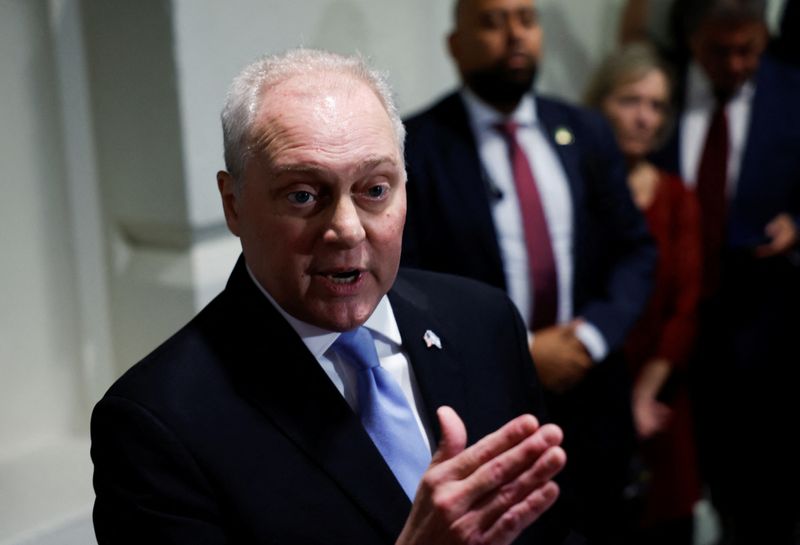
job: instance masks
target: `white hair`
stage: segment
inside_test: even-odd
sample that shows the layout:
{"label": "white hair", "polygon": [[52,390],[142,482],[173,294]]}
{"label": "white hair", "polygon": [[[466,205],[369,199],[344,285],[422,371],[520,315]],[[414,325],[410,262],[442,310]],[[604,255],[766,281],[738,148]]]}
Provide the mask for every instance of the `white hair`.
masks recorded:
{"label": "white hair", "polygon": [[262,99],[266,91],[294,77],[319,72],[334,72],[364,83],[373,91],[384,107],[393,126],[401,159],[404,151],[405,129],[399,115],[386,75],[369,67],[361,56],[346,56],[319,50],[299,48],[281,54],[264,56],[244,68],[234,79],[228,91],[221,115],[224,141],[224,156],[227,169],[240,186],[245,165],[253,148],[254,139],[258,137],[253,130],[255,118],[259,111]]}

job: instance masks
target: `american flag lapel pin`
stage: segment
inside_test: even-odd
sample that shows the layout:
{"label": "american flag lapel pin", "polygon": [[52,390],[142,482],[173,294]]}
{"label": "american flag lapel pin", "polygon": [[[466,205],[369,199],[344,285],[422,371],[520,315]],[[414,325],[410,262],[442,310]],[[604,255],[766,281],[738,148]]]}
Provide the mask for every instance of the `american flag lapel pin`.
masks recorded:
{"label": "american flag lapel pin", "polygon": [[427,348],[431,348],[435,346],[438,349],[442,349],[441,339],[431,330],[429,329],[424,332],[423,339],[425,343]]}

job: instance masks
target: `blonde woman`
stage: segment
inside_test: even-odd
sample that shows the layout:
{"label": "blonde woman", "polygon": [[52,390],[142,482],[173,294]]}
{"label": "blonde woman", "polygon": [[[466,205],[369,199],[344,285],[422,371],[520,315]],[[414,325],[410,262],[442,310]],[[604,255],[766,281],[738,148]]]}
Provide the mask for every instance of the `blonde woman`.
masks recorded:
{"label": "blonde woman", "polygon": [[627,341],[626,353],[633,375],[633,413],[643,456],[650,477],[641,525],[640,543],[691,544],[693,530],[692,511],[699,494],[699,479],[696,466],[688,393],[681,379],[695,337],[697,304],[699,300],[701,271],[698,207],[693,194],[686,190],[680,179],[657,168],[648,161],[648,155],[657,147],[669,125],[670,82],[668,73],[653,50],[643,44],[633,44],[610,56],[598,70],[587,93],[587,103],[604,113],[610,122],[628,165],[628,183],[635,203],[645,215],[659,251],[653,294],[643,315]]}

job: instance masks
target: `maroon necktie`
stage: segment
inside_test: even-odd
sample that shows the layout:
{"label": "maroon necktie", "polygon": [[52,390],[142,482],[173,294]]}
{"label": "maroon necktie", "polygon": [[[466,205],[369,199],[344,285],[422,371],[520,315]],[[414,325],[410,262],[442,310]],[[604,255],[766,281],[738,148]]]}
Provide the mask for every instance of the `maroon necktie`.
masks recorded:
{"label": "maroon necktie", "polygon": [[702,291],[705,296],[713,294],[718,288],[727,211],[726,187],[727,183],[727,167],[729,151],[728,125],[724,102],[718,102],[713,112],[701,158],[697,178],[696,190],[701,210],[701,223],[703,254],[703,284]]}
{"label": "maroon necktie", "polygon": [[528,160],[516,137],[518,125],[511,120],[495,126],[507,140],[514,179],[523,225],[531,280],[533,287],[533,314],[530,318],[531,329],[534,331],[554,324],[556,320],[557,304],[557,282],[556,269],[549,231],[537,186]]}

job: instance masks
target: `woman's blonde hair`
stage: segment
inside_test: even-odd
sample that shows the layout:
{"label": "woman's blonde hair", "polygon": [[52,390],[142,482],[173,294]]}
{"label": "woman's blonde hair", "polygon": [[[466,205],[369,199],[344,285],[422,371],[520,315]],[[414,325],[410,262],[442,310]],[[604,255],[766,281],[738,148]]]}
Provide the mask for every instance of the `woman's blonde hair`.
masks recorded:
{"label": "woman's blonde hair", "polygon": [[640,42],[628,45],[612,53],[605,58],[591,79],[584,96],[584,101],[587,106],[598,109],[602,108],[603,101],[620,85],[638,81],[654,70],[659,70],[664,74],[671,88],[671,72],[667,66],[661,59],[654,48],[645,43]]}
{"label": "woman's blonde hair", "polygon": [[592,77],[584,95],[584,103],[588,106],[602,112],[604,100],[619,86],[638,81],[656,69],[664,75],[667,82],[668,102],[664,125],[657,141],[662,142],[672,125],[671,105],[669,101],[672,94],[672,71],[652,46],[642,42],[636,42],[628,45],[608,55],[597,69]]}

